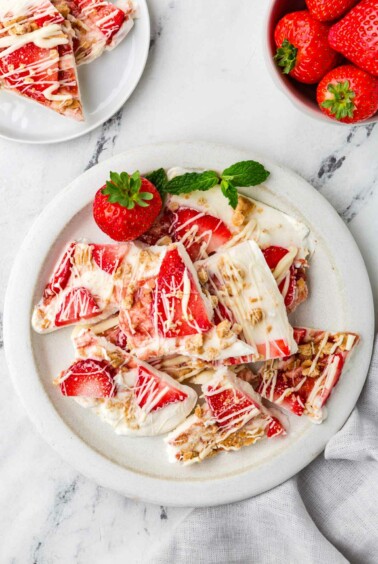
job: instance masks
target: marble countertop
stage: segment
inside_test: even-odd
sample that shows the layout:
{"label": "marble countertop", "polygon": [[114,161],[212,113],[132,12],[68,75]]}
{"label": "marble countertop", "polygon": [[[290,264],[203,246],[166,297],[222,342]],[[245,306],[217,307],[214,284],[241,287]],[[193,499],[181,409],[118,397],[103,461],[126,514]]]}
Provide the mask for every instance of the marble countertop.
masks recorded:
{"label": "marble countertop", "polygon": [[[344,127],[317,122],[299,112],[273,84],[265,68],[262,53],[262,21],[266,4],[260,0],[241,0],[231,3],[227,0],[149,0],[152,29],[150,55],[144,75],[132,97],[112,119],[90,134],[72,142],[50,146],[28,146],[0,140],[0,179],[1,201],[0,234],[1,264],[0,274],[1,314],[8,275],[16,252],[33,221],[50,200],[67,184],[85,170],[103,159],[134,146],[164,141],[201,140],[230,144],[263,155],[294,170],[305,178],[329,200],[349,227],[362,251],[371,280],[376,303],[378,299],[378,255],[375,244],[378,240],[378,126]],[[0,527],[2,534],[0,561],[6,563],[62,563],[145,562],[167,535],[192,510],[159,507],[131,501],[98,486],[77,473],[60,459],[41,439],[30,423],[8,377],[0,333],[0,359],[3,387],[0,415],[0,484]]]}

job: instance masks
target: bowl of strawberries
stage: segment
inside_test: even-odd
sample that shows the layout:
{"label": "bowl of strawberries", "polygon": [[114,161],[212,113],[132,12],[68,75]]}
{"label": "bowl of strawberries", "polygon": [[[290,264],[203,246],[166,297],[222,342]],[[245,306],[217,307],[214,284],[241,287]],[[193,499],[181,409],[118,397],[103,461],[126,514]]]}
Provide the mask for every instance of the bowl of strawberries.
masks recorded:
{"label": "bowl of strawberries", "polygon": [[341,124],[364,124],[378,122],[378,0],[274,0],[268,10],[266,25],[267,32],[265,49],[267,66],[274,81],[292,101],[299,108],[316,119]]}

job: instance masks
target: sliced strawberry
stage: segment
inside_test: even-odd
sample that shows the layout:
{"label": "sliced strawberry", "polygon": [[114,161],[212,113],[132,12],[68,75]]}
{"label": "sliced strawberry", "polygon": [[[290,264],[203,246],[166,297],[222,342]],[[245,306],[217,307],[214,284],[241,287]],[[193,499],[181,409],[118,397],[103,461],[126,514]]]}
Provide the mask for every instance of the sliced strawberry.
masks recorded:
{"label": "sliced strawberry", "polygon": [[32,20],[40,27],[42,27],[46,24],[60,24],[64,22],[63,16],[56,10],[52,6],[49,0],[40,0],[37,4],[33,12]]}
{"label": "sliced strawberry", "polygon": [[139,407],[150,413],[167,406],[169,404],[183,401],[187,398],[187,394],[171,386],[165,381],[161,379],[155,374],[144,367],[140,366],[138,368],[138,376],[134,391],[135,398]]}
{"label": "sliced strawberry", "polygon": [[270,438],[281,435],[282,434],[286,434],[285,429],[281,423],[276,417],[272,417],[267,430],[267,437]]}
{"label": "sliced strawberry", "polygon": [[215,388],[209,386],[206,395],[206,401],[217,424],[221,427],[237,425],[239,423],[248,421],[248,415],[255,411],[258,406],[253,402],[251,398],[241,392],[240,390],[228,388],[225,389],[221,387]]}
{"label": "sliced strawberry", "polygon": [[[302,386],[300,392],[293,392],[289,394],[287,393],[287,389],[295,387],[295,380],[288,380],[284,379],[283,374],[278,372],[273,397],[271,395],[271,386],[265,388],[264,382],[262,381],[258,390],[258,393],[262,393],[264,388],[264,397],[271,400],[276,403],[279,399],[279,405],[281,405],[296,415],[299,416],[303,415],[307,394]],[[298,383],[301,379],[298,379]]]}
{"label": "sliced strawberry", "polygon": [[174,235],[171,231],[171,227],[173,223],[174,219],[174,215],[171,211],[166,209],[155,221],[149,229],[139,237],[139,240],[149,245],[155,245],[158,241],[164,237],[168,236],[173,240],[175,240]]}
{"label": "sliced strawberry", "polygon": [[332,375],[332,379],[325,384],[324,388],[320,392],[320,408],[325,404],[333,389],[339,381],[343,368],[345,360],[344,356],[339,353],[338,354],[332,355],[329,360],[332,362],[332,366],[336,367]]}
{"label": "sliced strawberry", "polygon": [[256,343],[256,347],[260,355],[264,358],[279,358],[289,356],[291,353],[290,348],[285,340],[281,339],[271,341],[257,344]]}
{"label": "sliced strawberry", "polygon": [[115,371],[111,364],[104,360],[84,359],[86,360],[80,360],[71,365],[68,370],[64,371],[60,377],[60,388],[63,395],[68,396],[79,396],[95,398],[104,398],[114,396],[115,392],[115,385],[114,381]]}
{"label": "sliced strawberry", "polygon": [[185,264],[177,249],[175,248],[166,252],[157,279],[155,306],[158,319],[158,330],[160,335],[168,338],[182,336],[192,335],[197,333],[209,331],[212,326],[202,297],[191,274]]}
{"label": "sliced strawberry", "polygon": [[110,342],[121,348],[124,350],[128,349],[127,348],[127,337],[124,332],[123,332],[119,326],[115,327],[113,327],[105,331],[102,335],[107,338]]}
{"label": "sliced strawberry", "polygon": [[[290,278],[288,286],[286,293],[284,297],[284,302],[286,307],[289,311],[292,309],[296,299],[297,289],[297,280],[296,276],[297,270],[293,264],[290,268]],[[286,280],[284,278],[278,286],[281,293],[283,293],[286,284]]]}
{"label": "sliced strawberry", "polygon": [[120,245],[114,245],[111,244],[107,245],[92,245],[92,256],[94,261],[99,268],[111,275],[114,274],[125,255],[126,251],[126,246]]}
{"label": "sliced strawberry", "polygon": [[79,322],[80,320],[89,319],[100,314],[101,310],[89,290],[83,287],[75,288],[66,294],[55,319],[55,324],[57,327]]}
{"label": "sliced strawberry", "polygon": [[108,43],[110,43],[112,38],[120,29],[125,19],[125,13],[115,6],[107,2],[103,2],[102,0],[74,0],[80,7],[82,9],[87,12],[92,21],[100,30],[106,38]]}
{"label": "sliced strawberry", "polygon": [[304,328],[294,328],[294,340],[295,340],[297,344],[301,344],[307,333],[307,330]]}
{"label": "sliced strawberry", "polygon": [[277,246],[271,246],[262,250],[265,259],[270,269],[274,270],[282,258],[289,252],[287,249]]}
{"label": "sliced strawberry", "polygon": [[176,240],[181,240],[185,247],[191,259],[194,261],[204,258],[214,252],[221,246],[231,239],[232,234],[222,220],[194,209],[181,207],[174,213],[175,219],[172,228],[174,232]]}
{"label": "sliced strawberry", "polygon": [[[55,82],[59,88],[58,77],[58,58],[53,59],[49,49],[42,48],[37,46],[33,43],[27,43],[16,50],[3,57],[0,58],[0,78],[2,74],[6,75],[6,83],[21,93],[40,102],[45,103],[46,99],[43,92]],[[32,76],[30,73],[31,69],[33,72]]]}
{"label": "sliced strawberry", "polygon": [[45,288],[43,296],[44,300],[49,300],[54,295],[58,294],[66,287],[68,282],[71,275],[72,267],[72,259],[75,249],[76,243],[71,243],[66,250],[63,256],[61,261],[57,267],[51,279]]}

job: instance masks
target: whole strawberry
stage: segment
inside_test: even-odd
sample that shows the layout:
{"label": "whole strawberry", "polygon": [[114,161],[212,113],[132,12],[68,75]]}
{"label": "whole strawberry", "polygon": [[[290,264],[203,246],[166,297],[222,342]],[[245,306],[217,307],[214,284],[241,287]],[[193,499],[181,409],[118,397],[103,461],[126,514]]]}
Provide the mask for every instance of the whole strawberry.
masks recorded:
{"label": "whole strawberry", "polygon": [[320,21],[330,21],[338,19],[342,16],[356,4],[358,0],[306,0],[307,6],[312,16],[316,19]]}
{"label": "whole strawberry", "polygon": [[322,80],[319,84],[317,90],[317,99],[320,109],[331,118],[346,123],[355,123],[373,116],[378,110],[378,80],[364,71],[352,65],[344,65],[330,71]]}
{"label": "whole strawberry", "polygon": [[127,241],[135,239],[148,230],[158,215],[162,207],[162,201],[159,193],[153,184],[146,179],[141,177],[138,171],[130,175],[126,172],[118,173],[110,172],[110,181],[97,191],[93,204],[93,216],[100,229],[113,239],[117,241]]}
{"label": "whole strawberry", "polygon": [[284,74],[288,74],[300,82],[310,84],[316,83],[330,70],[337,64],[338,56],[328,43],[329,26],[314,19],[307,10],[290,13],[284,16],[277,24],[274,35],[275,42],[278,49],[274,58]]}
{"label": "whole strawberry", "polygon": [[329,42],[333,49],[341,53],[348,59],[361,68],[378,77],[378,0],[362,0],[338,22],[333,25],[329,32]]}

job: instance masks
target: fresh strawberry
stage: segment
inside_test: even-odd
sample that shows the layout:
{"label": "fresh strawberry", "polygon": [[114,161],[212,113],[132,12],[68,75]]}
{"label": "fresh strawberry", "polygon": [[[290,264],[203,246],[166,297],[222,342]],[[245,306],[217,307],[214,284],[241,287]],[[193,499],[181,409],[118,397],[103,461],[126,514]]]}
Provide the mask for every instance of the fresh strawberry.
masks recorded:
{"label": "fresh strawberry", "polygon": [[338,19],[342,16],[356,4],[358,0],[306,0],[307,6],[312,16],[316,19],[320,21],[330,21]]}
{"label": "fresh strawberry", "polygon": [[173,223],[174,219],[173,213],[169,210],[165,209],[161,215],[157,218],[148,231],[147,231],[139,237],[139,240],[149,245],[155,245],[160,240],[164,237],[169,237],[174,240],[173,234],[171,232],[171,227]]}
{"label": "fresh strawberry", "polygon": [[288,252],[288,250],[284,248],[276,246],[272,246],[265,248],[262,252],[267,263],[270,269],[274,270],[280,261]]}
{"label": "fresh strawberry", "polygon": [[171,386],[165,381],[161,379],[156,375],[144,367],[138,366],[138,378],[134,389],[134,393],[137,403],[140,408],[144,408],[149,412],[153,412],[170,404],[183,401],[188,397],[187,394]]}
{"label": "fresh strawberry", "polygon": [[264,396],[270,399],[274,402],[280,399],[280,405],[281,405],[296,415],[299,416],[303,415],[305,402],[307,395],[302,400],[302,388],[297,394],[296,392],[288,393],[289,388],[295,387],[296,383],[300,382],[300,378],[295,384],[295,381],[286,381],[280,372],[277,375],[273,396],[271,396],[271,386],[264,388],[266,386],[262,380],[257,393],[262,393],[264,389]]}
{"label": "fresh strawberry", "polygon": [[[4,56],[0,57],[0,75],[5,75],[8,85],[16,88],[21,93],[35,100],[44,103],[46,99],[43,92],[54,83],[58,83],[58,71],[59,73],[58,58],[53,62],[48,61],[51,57],[49,49],[38,47],[32,42],[26,44]],[[30,69],[36,69],[32,77],[30,75]],[[45,64],[47,60],[50,64]],[[24,79],[30,80],[29,82]]]}
{"label": "fresh strawberry", "polygon": [[286,340],[281,339],[277,339],[279,340],[275,340],[256,344],[257,350],[260,355],[264,358],[279,358],[287,356],[291,354],[290,348]]}
{"label": "fresh strawberry", "polygon": [[325,76],[318,86],[317,91],[317,100],[321,111],[331,118],[346,123],[355,123],[373,116],[378,110],[378,80],[364,71],[352,65],[343,65],[333,70]]}
{"label": "fresh strawberry", "polygon": [[286,434],[285,429],[281,423],[276,417],[272,417],[271,421],[269,424],[267,431],[267,437],[270,438],[284,434]]}
{"label": "fresh strawberry", "polygon": [[113,36],[119,31],[125,19],[125,13],[117,7],[109,2],[105,2],[102,0],[74,0],[74,2],[78,4],[81,9],[86,12],[93,23],[97,26],[107,39],[107,43],[110,43]]}
{"label": "fresh strawberry", "polygon": [[127,245],[98,245],[94,244],[92,247],[92,258],[99,268],[111,275],[115,272],[122,261],[124,257],[127,250]]}
{"label": "fresh strawberry", "polygon": [[339,52],[356,65],[373,75],[378,77],[378,0],[362,0],[338,22],[331,27],[328,38],[330,44],[333,49]]}
{"label": "fresh strawberry", "polygon": [[104,398],[114,396],[115,390],[114,378],[115,374],[114,369],[109,362],[102,360],[86,359],[77,361],[61,374],[59,378],[61,393],[66,396],[79,396],[95,398]]}
{"label": "fresh strawberry", "polygon": [[277,51],[274,58],[284,74],[288,74],[302,83],[311,84],[317,83],[321,78],[337,64],[338,56],[328,43],[329,26],[314,19],[308,11],[299,11],[285,15],[277,24],[274,35]]}
{"label": "fresh strawberry", "polygon": [[106,337],[107,340],[126,351],[127,347],[127,337],[124,332],[123,332],[119,326],[117,326],[109,329],[105,331],[102,335],[102,336]]}
{"label": "fresh strawberry", "polygon": [[174,221],[172,225],[172,231],[174,232],[175,240],[182,240],[183,243],[192,261],[198,260],[211,254],[228,241],[233,236],[223,221],[211,215],[205,214],[194,209],[190,208],[180,207],[174,214]]}
{"label": "fresh strawberry", "polygon": [[307,330],[304,328],[294,328],[294,330],[293,337],[297,344],[301,344],[307,333]]}
{"label": "fresh strawberry", "polygon": [[[159,333],[167,338],[191,335],[202,332],[207,332],[212,326],[203,299],[196,286],[192,276],[179,253],[177,248],[167,251],[163,259],[157,280],[155,306],[158,318],[158,325]],[[189,286],[186,286],[186,280]]]}
{"label": "fresh strawberry", "polygon": [[64,298],[64,300],[55,318],[55,325],[58,327],[78,322],[81,320],[89,319],[98,315],[102,312],[101,311],[89,290],[83,287],[71,289]]}
{"label": "fresh strawberry", "polygon": [[153,184],[136,172],[132,176],[124,172],[120,174],[110,172],[110,180],[96,194],[93,205],[93,216],[100,229],[116,241],[127,241],[135,239],[144,233],[149,229],[161,210],[162,201],[159,193]]}
{"label": "fresh strawberry", "polygon": [[51,300],[51,297],[58,294],[66,287],[68,282],[71,275],[72,265],[72,258],[76,247],[75,243],[70,243],[63,256],[60,262],[52,276],[44,291],[43,297],[45,302]]}
{"label": "fresh strawberry", "polygon": [[243,419],[246,421],[249,414],[253,412],[258,408],[251,398],[241,392],[240,390],[228,388],[214,388],[209,385],[206,397],[206,401],[216,422],[220,427],[231,426],[238,423]]}

